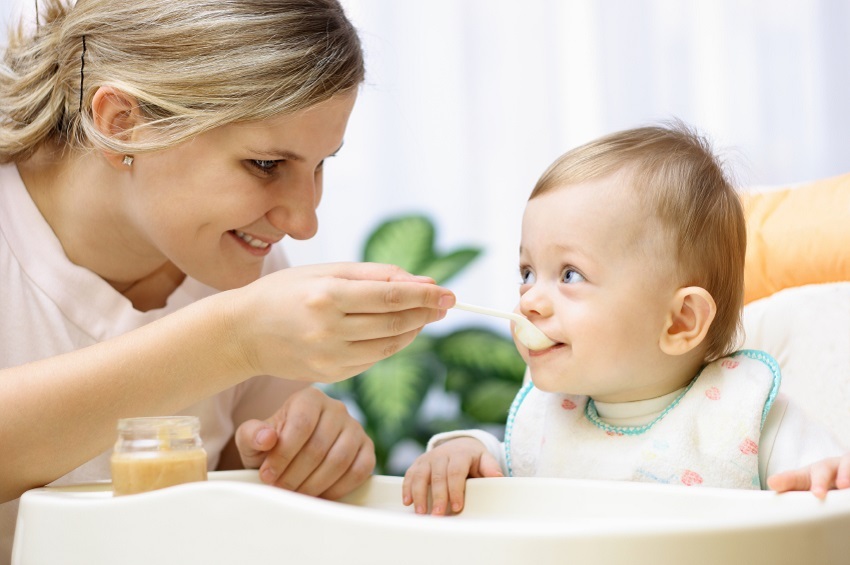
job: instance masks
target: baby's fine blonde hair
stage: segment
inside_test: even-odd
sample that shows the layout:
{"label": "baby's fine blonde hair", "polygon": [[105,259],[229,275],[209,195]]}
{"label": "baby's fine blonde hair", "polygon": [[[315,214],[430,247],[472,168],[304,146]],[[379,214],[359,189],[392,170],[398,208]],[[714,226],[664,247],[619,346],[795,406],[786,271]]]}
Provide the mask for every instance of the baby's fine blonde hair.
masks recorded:
{"label": "baby's fine blonde hair", "polygon": [[[67,0],[41,0],[37,26],[26,32],[22,24],[10,32],[10,40],[0,70],[0,163],[25,159],[48,140],[75,149],[98,147],[123,154],[168,148],[224,124],[267,118],[300,110],[357,87],[364,79],[363,55],[358,35],[337,0],[80,0],[72,7]],[[91,100],[98,87],[111,86],[135,98],[147,122],[144,127],[156,134],[143,143],[134,144],[100,134],[92,125]]]}
{"label": "baby's fine blonde hair", "polygon": [[677,120],[670,124],[632,129],[611,134],[567,152],[555,161],[541,176],[531,194],[530,199],[550,191],[574,184],[606,177],[622,170],[630,172],[633,186],[642,202],[653,210],[675,244],[682,286],[700,286],[711,294],[717,305],[717,313],[705,339],[705,361],[709,362],[732,352],[742,334],[741,319],[743,300],[744,261],[746,252],[746,224],[741,201],[706,138]]}

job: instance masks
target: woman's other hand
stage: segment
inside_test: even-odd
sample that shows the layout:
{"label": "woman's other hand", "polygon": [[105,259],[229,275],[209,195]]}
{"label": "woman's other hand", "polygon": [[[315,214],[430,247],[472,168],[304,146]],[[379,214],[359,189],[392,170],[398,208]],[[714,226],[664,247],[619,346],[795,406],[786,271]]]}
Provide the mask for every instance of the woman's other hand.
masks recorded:
{"label": "woman's other hand", "polygon": [[338,499],[365,482],[374,470],[375,462],[374,445],[359,423],[350,416],[342,402],[332,399],[316,388],[308,387],[292,395],[274,415],[266,420],[247,420],[236,430],[235,442],[245,468],[258,468],[260,479],[265,483],[296,492],[329,499]]}

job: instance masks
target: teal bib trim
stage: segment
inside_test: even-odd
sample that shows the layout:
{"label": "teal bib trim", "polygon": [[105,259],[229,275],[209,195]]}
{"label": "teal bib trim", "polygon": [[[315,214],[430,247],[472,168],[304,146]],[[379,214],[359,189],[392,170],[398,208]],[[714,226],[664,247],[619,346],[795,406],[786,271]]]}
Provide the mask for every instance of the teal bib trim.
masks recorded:
{"label": "teal bib trim", "polygon": [[[585,415],[590,422],[604,431],[633,436],[643,434],[659,421],[674,408],[676,407],[684,396],[691,388],[704,369],[704,366],[682,392],[660,415],[651,422],[642,426],[613,426],[604,422],[600,419],[594,402],[589,398],[585,408]],[[778,393],[781,382],[781,374],[778,362],[766,352],[758,350],[739,350],[728,357],[743,356],[763,363],[770,369],[773,380],[772,386],[764,405],[760,424],[762,429]],[[530,380],[518,393],[511,405],[506,423],[505,438],[504,444],[508,476],[513,476],[511,452],[511,443],[512,433],[516,417],[523,402],[534,386]]]}
{"label": "teal bib trim", "polygon": [[730,355],[730,357],[743,356],[762,362],[771,370],[773,378],[773,383],[769,394],[764,406],[760,426],[762,430],[767,416],[778,394],[781,382],[781,373],[779,364],[771,355],[766,352],[759,350],[740,350]]}
{"label": "teal bib trim", "polygon": [[681,400],[694,384],[701,373],[704,367],[703,367],[682,392],[652,421],[641,426],[613,426],[601,420],[598,415],[598,412],[593,399],[589,398],[585,408],[585,415],[589,421],[602,430],[618,434],[636,436],[644,433],[653,427],[656,423],[662,419],[674,408],[678,405]]}
{"label": "teal bib trim", "polygon": [[[600,419],[594,402],[592,398],[588,400],[585,410],[585,414],[589,421],[602,430],[609,432],[626,435],[641,435],[650,429],[676,406],[697,380],[705,366],[703,367],[686,388],[658,417],[651,422],[642,426],[629,426],[623,427],[613,426],[604,422]],[[762,414],[760,428],[763,428],[767,416],[775,400],[781,381],[781,375],[779,366],[776,360],[766,352],[758,350],[740,350],[729,355],[728,357],[742,356],[762,362],[771,370],[773,381],[770,392],[764,406]]]}

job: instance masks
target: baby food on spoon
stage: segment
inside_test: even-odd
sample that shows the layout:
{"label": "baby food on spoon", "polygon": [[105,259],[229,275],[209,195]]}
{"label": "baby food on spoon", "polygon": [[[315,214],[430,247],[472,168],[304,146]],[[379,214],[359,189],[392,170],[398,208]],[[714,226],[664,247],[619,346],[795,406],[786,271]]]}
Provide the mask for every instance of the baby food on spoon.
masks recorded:
{"label": "baby food on spoon", "polygon": [[475,313],[508,319],[515,322],[514,333],[519,341],[532,350],[542,350],[553,346],[557,343],[553,341],[530,321],[522,315],[512,312],[505,312],[458,302],[454,307],[463,310]]}

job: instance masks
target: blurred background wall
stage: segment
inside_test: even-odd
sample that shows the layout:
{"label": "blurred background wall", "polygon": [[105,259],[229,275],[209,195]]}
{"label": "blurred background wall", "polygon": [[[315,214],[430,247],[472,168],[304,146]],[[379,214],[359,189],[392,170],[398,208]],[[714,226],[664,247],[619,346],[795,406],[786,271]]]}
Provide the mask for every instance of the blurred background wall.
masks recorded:
{"label": "blurred background wall", "polygon": [[[320,209],[321,232],[312,241],[288,243],[294,264],[359,259],[365,238],[383,219],[412,212],[426,213],[438,226],[438,248],[472,244],[485,248],[482,257],[450,283],[462,300],[510,310],[517,299],[517,253],[521,212],[535,180],[553,159],[570,148],[612,131],[677,117],[705,132],[725,158],[741,187],[785,185],[850,172],[850,2],[843,0],[458,0],[342,0],[361,33],[369,70],[340,155],[327,163],[325,200]],[[0,0],[4,24],[33,12],[34,0]],[[469,323],[471,314],[453,313],[441,324]]]}

